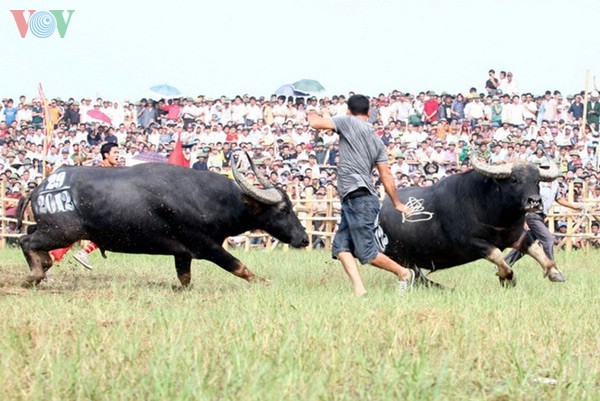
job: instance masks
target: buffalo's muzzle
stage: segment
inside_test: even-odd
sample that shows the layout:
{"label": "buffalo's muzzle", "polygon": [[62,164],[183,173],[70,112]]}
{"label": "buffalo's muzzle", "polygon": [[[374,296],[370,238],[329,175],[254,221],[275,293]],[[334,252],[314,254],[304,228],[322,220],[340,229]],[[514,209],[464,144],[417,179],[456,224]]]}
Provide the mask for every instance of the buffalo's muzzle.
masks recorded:
{"label": "buffalo's muzzle", "polygon": [[535,212],[543,210],[542,209],[542,205],[541,198],[540,196],[536,196],[534,197],[529,197],[525,206],[525,210],[528,212]]}

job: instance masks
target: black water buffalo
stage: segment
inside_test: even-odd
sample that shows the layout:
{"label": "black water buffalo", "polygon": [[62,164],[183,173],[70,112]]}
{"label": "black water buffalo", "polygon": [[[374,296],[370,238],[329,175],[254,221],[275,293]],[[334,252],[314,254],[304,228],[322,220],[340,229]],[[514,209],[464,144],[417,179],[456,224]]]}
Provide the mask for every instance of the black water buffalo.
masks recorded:
{"label": "black water buffalo", "polygon": [[295,247],[308,246],[308,236],[294,212],[289,199],[283,190],[274,187],[258,173],[249,157],[250,165],[263,187],[259,188],[250,184],[232,162],[234,181],[213,172],[202,172],[166,164],[145,164],[132,167],[113,168],[61,167],[45,179],[32,193],[30,198],[36,224],[30,227],[27,235],[20,238],[20,244],[30,268],[30,274],[23,286],[37,285],[53,263],[47,251],[67,246],[81,239],[91,240],[103,250],[126,253],[174,255],[178,278],[184,287],[191,283],[191,259],[206,259],[239,277],[252,281],[257,277],[241,262],[221,247],[227,237],[258,228]]}
{"label": "black water buffalo", "polygon": [[473,170],[445,178],[430,187],[408,187],[397,191],[401,201],[412,206],[415,211],[414,215],[406,219],[396,211],[387,197],[383,202],[380,218],[381,225],[389,240],[385,253],[398,262],[416,270],[420,280],[426,284],[433,284],[420,272],[420,268],[431,270],[444,269],[463,264],[482,258],[489,260],[498,267],[498,275],[502,284],[514,284],[512,270],[504,260],[501,251],[508,247],[516,248],[531,256],[540,263],[546,276],[552,281],[564,281],[564,277],[553,262],[545,254],[542,248],[524,229],[525,213],[539,210],[541,203],[538,181],[553,181],[559,173],[553,162],[549,169],[542,169],[528,162],[491,166],[472,157]]}

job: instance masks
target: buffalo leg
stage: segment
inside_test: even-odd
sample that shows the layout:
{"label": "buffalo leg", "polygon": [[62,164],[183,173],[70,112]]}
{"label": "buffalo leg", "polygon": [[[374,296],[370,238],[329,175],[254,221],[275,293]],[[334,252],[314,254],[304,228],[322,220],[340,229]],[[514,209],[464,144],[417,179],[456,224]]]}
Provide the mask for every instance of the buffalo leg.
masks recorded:
{"label": "buffalo leg", "polygon": [[516,279],[513,272],[510,267],[506,262],[503,257],[502,252],[497,248],[493,248],[491,252],[486,257],[486,259],[495,264],[498,268],[497,274],[499,278],[502,285],[508,287],[514,287],[516,284]]}
{"label": "buffalo leg", "polygon": [[183,287],[186,288],[190,286],[191,278],[191,262],[192,258],[188,255],[175,255],[175,265],[178,277]]}
{"label": "buffalo leg", "polygon": [[211,251],[209,256],[206,256],[206,259],[216,264],[225,270],[249,282],[262,282],[269,283],[269,281],[255,275],[241,262],[224,249],[220,247],[214,247]]}
{"label": "buffalo leg", "polygon": [[27,288],[35,286],[44,278],[46,273],[51,267],[53,263],[49,253],[50,250],[68,246],[80,238],[58,237],[51,234],[48,230],[41,227],[37,227],[28,234],[23,236],[19,239],[19,243],[30,269],[30,274],[23,283],[22,286]]}
{"label": "buffalo leg", "polygon": [[22,282],[22,287],[26,288],[30,288],[36,286],[43,280],[45,276],[45,272],[51,267],[52,263],[51,259],[48,252],[40,251],[29,250],[23,252],[30,268],[30,273],[23,283]]}
{"label": "buffalo leg", "polygon": [[537,261],[542,267],[544,271],[544,277],[548,277],[550,281],[555,282],[562,282],[566,281],[565,276],[558,270],[554,261],[549,258],[543,248],[538,241],[534,241],[525,251],[529,255]]}

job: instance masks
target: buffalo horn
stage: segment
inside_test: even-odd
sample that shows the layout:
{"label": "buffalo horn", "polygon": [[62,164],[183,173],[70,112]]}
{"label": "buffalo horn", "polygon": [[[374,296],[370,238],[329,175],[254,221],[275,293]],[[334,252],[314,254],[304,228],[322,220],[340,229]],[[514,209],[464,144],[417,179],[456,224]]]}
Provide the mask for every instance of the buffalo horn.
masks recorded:
{"label": "buffalo horn", "polygon": [[[242,191],[245,194],[264,204],[271,205],[279,203],[284,200],[281,193],[273,187],[265,189],[260,189],[255,187],[251,184],[248,181],[240,172],[232,154],[231,159],[232,172],[235,181]],[[244,153],[250,162],[254,172],[258,178],[258,175],[250,158],[246,152]]]}
{"label": "buffalo horn", "polygon": [[540,174],[540,181],[550,182],[555,180],[558,176],[559,172],[555,162],[553,161],[548,157],[547,158],[549,164],[549,168],[547,169],[538,167]]}
{"label": "buffalo horn", "polygon": [[256,167],[254,163],[250,157],[246,154],[248,157],[250,164],[251,170],[254,172],[255,176],[261,185],[266,189],[273,188],[273,187],[272,183],[268,181],[262,173],[258,172]]}
{"label": "buffalo horn", "polygon": [[476,150],[471,150],[471,163],[475,171],[476,171],[483,175],[494,178],[499,179],[505,179],[511,176],[512,169],[513,165],[512,163],[497,165],[492,166],[484,162],[479,161],[476,154]]}

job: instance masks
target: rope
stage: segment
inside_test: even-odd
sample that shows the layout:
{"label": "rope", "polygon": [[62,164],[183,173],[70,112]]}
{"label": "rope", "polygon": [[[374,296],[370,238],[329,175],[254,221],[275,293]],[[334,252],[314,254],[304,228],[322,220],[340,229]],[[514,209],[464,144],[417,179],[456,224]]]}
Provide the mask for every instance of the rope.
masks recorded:
{"label": "rope", "polygon": [[413,213],[410,217],[406,217],[404,213],[403,214],[402,222],[411,222],[411,223],[427,221],[432,220],[434,213],[425,211],[423,204],[425,199],[417,199],[413,197],[409,197],[406,206],[410,207],[413,211]]}

